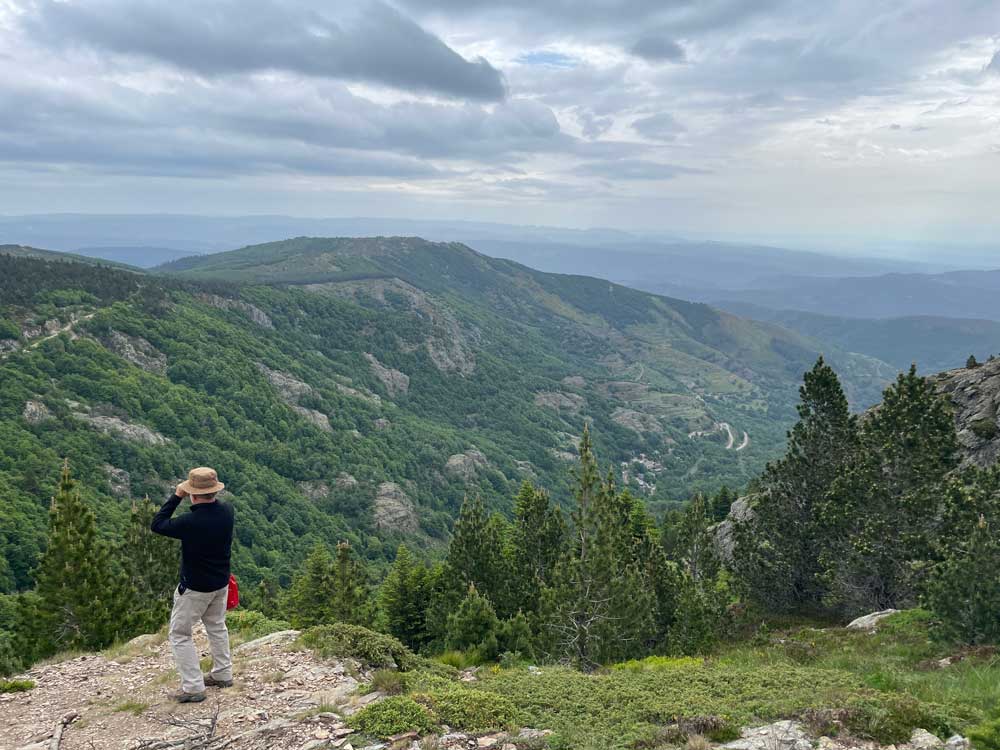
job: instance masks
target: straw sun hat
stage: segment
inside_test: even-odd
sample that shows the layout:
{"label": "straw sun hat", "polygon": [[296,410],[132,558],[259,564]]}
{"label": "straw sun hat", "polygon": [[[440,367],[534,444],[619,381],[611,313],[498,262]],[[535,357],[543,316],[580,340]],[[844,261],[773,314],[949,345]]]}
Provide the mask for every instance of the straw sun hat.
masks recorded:
{"label": "straw sun hat", "polygon": [[222,490],[225,486],[223,483],[219,482],[216,470],[208,467],[199,467],[190,470],[189,475],[187,480],[179,484],[178,488],[187,492],[192,495],[207,495],[216,493]]}

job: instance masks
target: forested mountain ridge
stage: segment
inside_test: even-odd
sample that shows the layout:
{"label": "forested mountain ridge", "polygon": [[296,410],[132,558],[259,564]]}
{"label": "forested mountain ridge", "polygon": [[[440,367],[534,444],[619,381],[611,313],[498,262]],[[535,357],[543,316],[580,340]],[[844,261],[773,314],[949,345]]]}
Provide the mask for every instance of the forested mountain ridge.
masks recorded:
{"label": "forested mountain ridge", "polygon": [[[240,506],[241,520],[235,567],[250,583],[265,577],[284,583],[316,539],[345,539],[370,560],[384,561],[401,537],[445,538],[464,495],[482,494],[491,508],[507,509],[519,483],[527,477],[563,495],[583,422],[592,421],[597,446],[627,485],[653,503],[681,500],[693,489],[742,484],[780,450],[792,410],[796,380],[817,354],[809,340],[694,304],[661,298],[588,278],[550,275],[479,255],[465,246],[380,238],[368,240],[296,240],[181,261],[154,275],[29,259],[5,259],[3,312],[7,353],[0,364],[4,394],[0,406],[2,513],[0,585],[6,590],[25,588],[44,539],[45,512],[61,459],[68,456],[106,534],[123,527],[130,498],[161,495],[193,464],[219,467]],[[843,358],[847,382],[879,387],[867,358]]]}

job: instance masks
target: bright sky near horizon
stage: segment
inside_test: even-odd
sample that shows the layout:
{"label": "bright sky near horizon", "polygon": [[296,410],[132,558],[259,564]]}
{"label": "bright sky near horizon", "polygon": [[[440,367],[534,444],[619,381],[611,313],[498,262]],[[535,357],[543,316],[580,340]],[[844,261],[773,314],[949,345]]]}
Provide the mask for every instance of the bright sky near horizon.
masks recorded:
{"label": "bright sky near horizon", "polygon": [[826,3],[804,0],[418,0],[336,2],[302,0],[0,0],[0,213],[117,212],[283,213],[319,216],[367,215],[484,220],[583,227],[593,225],[739,236],[874,237],[900,241],[992,243],[1000,222],[1000,0],[844,0]]}

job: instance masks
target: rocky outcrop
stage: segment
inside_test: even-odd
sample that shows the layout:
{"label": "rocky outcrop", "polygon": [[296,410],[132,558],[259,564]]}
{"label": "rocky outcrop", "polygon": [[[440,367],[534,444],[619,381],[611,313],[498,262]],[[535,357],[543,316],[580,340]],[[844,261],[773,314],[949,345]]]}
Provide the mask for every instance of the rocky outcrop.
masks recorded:
{"label": "rocky outcrop", "polygon": [[358,481],[352,474],[345,472],[341,472],[336,479],[334,483],[336,488],[339,490],[351,490],[358,486]]}
{"label": "rocky outcrop", "polygon": [[734,533],[736,524],[746,522],[753,517],[752,504],[755,496],[746,496],[738,498],[732,505],[728,516],[714,527],[713,531],[715,544],[720,558],[723,562],[728,563],[732,562],[735,548],[735,542]]}
{"label": "rocky outcrop", "polygon": [[76,412],[73,416],[86,422],[103,433],[116,437],[153,446],[165,445],[170,442],[169,438],[143,425],[130,422],[117,417]]}
{"label": "rocky outcrop", "polygon": [[112,352],[138,367],[148,372],[160,375],[165,375],[167,367],[167,357],[144,338],[132,336],[112,329],[107,335],[101,339],[101,343]]}
{"label": "rocky outcrop", "polygon": [[812,750],[812,741],[806,729],[799,722],[786,720],[775,722],[765,726],[743,729],[740,739],[721,745],[722,750]]}
{"label": "rocky outcrop", "polygon": [[956,427],[965,465],[984,467],[993,466],[1000,458],[1000,369],[1000,359],[993,359],[975,367],[958,369],[945,372],[931,378],[938,392],[948,397],[954,408]]}
{"label": "rocky outcrop", "polygon": [[281,399],[289,404],[297,404],[301,397],[314,394],[314,388],[303,381],[287,373],[271,369],[262,363],[258,363],[258,368],[265,376],[269,382],[277,391]]}
{"label": "rocky outcrop", "polygon": [[29,424],[36,425],[48,419],[52,418],[52,413],[41,401],[33,400],[28,400],[25,405],[22,411],[22,416]]}
{"label": "rocky outcrop", "polygon": [[289,405],[292,410],[323,431],[332,432],[332,428],[327,415],[316,410],[299,405],[299,401],[302,397],[316,394],[313,387],[301,380],[287,373],[271,369],[262,363],[258,363],[257,367],[265,376],[270,384],[274,387],[282,401]]}
{"label": "rocky outcrop", "polygon": [[352,386],[337,382],[334,385],[337,391],[345,395],[360,399],[374,405],[379,405],[383,402],[380,396],[365,390],[356,388]]}
{"label": "rocky outcrop", "polygon": [[381,381],[391,397],[395,397],[400,394],[405,394],[408,392],[410,380],[409,376],[398,370],[390,368],[382,364],[375,356],[370,353],[364,355],[370,366],[373,374]]}
{"label": "rocky outcrop", "polygon": [[244,301],[220,297],[220,296],[212,294],[200,295],[200,299],[211,306],[221,309],[228,310],[235,310],[244,314],[254,323],[264,328],[270,329],[274,328],[273,323],[269,316],[262,310],[254,305]]}
{"label": "rocky outcrop", "polygon": [[650,433],[659,434],[663,432],[663,428],[659,421],[655,416],[629,409],[621,408],[616,408],[610,418],[618,424],[639,433]]}
{"label": "rocky outcrop", "polygon": [[296,405],[291,405],[292,410],[323,431],[331,432],[333,431],[327,415],[316,410]]}
{"label": "rocky outcrop", "polygon": [[478,471],[487,467],[489,463],[485,455],[474,447],[460,454],[455,454],[449,457],[444,467],[444,471],[446,475],[468,482],[475,478]]}
{"label": "rocky outcrop", "polygon": [[893,609],[888,609],[881,611],[872,613],[858,618],[849,623],[846,627],[852,630],[872,631],[876,630],[879,623],[886,618],[899,612],[899,610]]}
{"label": "rocky outcrop", "polygon": [[419,528],[419,520],[413,502],[398,484],[391,482],[384,482],[378,486],[374,501],[374,520],[376,528],[383,531],[392,531],[406,533],[416,533]]}
{"label": "rocky outcrop", "polygon": [[534,403],[538,407],[548,408],[558,412],[567,412],[570,414],[578,414],[586,404],[586,400],[578,394],[574,393],[569,393],[546,391],[535,394]]}
{"label": "rocky outcrop", "polygon": [[586,387],[586,380],[581,376],[566,376],[561,381],[561,383],[564,387],[578,389],[582,389]]}
{"label": "rocky outcrop", "polygon": [[325,482],[318,480],[297,481],[296,485],[302,494],[308,499],[313,502],[318,502],[327,499],[330,493],[330,486]]}
{"label": "rocky outcrop", "polygon": [[123,469],[114,466],[110,464],[104,464],[102,468],[107,478],[113,494],[122,497],[129,497],[131,493],[131,480],[130,473]]}

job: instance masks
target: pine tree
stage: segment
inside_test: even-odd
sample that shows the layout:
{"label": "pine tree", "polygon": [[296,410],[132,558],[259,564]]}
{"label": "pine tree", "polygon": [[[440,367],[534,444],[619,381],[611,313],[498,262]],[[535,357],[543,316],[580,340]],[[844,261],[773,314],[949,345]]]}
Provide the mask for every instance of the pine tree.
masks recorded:
{"label": "pine tree", "polygon": [[449,616],[447,636],[448,648],[463,650],[475,648],[482,660],[493,660],[498,654],[497,633],[499,629],[499,621],[489,600],[479,594],[474,585],[470,584],[467,594],[456,611]]}
{"label": "pine tree", "polygon": [[499,515],[488,516],[481,497],[466,498],[456,521],[446,560],[447,575],[452,578],[453,594],[460,600],[470,584],[474,585],[479,593],[489,599],[494,608],[503,612],[509,597],[507,590],[509,576],[507,572],[504,551],[505,539],[508,532],[506,521]]}
{"label": "pine tree", "polygon": [[333,561],[326,545],[318,542],[313,548],[299,573],[294,576],[291,585],[284,598],[283,607],[286,618],[297,628],[306,628],[321,624],[333,622],[332,606],[335,594],[335,585],[333,577]]}
{"label": "pine tree", "polygon": [[970,355],[966,362],[966,368],[972,369],[978,367],[979,363],[974,355]]}
{"label": "pine tree", "polygon": [[576,474],[577,483],[572,540],[563,558],[555,568],[551,584],[542,593],[540,646],[556,658],[569,658],[585,668],[638,655],[644,652],[655,639],[655,596],[632,534],[634,501],[627,492],[617,493],[611,473],[601,482],[591,444],[589,430],[585,429],[580,445],[580,467]]}
{"label": "pine tree", "polygon": [[368,625],[371,619],[369,590],[366,571],[355,555],[349,543],[341,542],[337,544],[335,560],[331,571],[333,594],[330,609],[330,614],[334,621]]}
{"label": "pine tree", "polygon": [[819,608],[824,601],[825,591],[819,559],[828,537],[820,516],[828,490],[856,458],[858,441],[856,419],[850,414],[847,401],[835,372],[820,357],[811,371],[805,374],[798,407],[799,420],[788,434],[788,445],[785,457],[767,466],[757,485],[751,518],[735,527],[734,567],[744,596],[771,612],[809,611]]}
{"label": "pine tree", "polygon": [[537,613],[541,589],[550,581],[554,568],[563,552],[566,539],[566,527],[559,509],[551,505],[548,495],[525,480],[516,498],[508,548],[510,604],[511,608],[523,613]]}
{"label": "pine tree", "polygon": [[385,630],[402,641],[413,650],[422,650],[430,639],[426,623],[427,610],[430,604],[432,579],[430,571],[422,564],[414,561],[406,545],[400,545],[394,562],[379,591],[380,622]]}
{"label": "pine tree", "polygon": [[146,497],[143,501],[132,503],[129,525],[124,542],[119,552],[132,592],[131,614],[134,628],[143,632],[154,632],[168,619],[171,605],[171,591],[177,583],[180,560],[180,549],[174,540],[150,532],[151,521],[158,507]]}
{"label": "pine tree", "polygon": [[262,578],[257,585],[256,594],[253,608],[259,611],[269,618],[275,618],[279,615],[280,609],[280,603],[278,595],[278,586],[272,578]]}
{"label": "pine tree", "polygon": [[946,498],[942,529],[937,542],[939,560],[931,570],[922,603],[935,614],[938,622],[936,635],[944,641],[971,645],[994,644],[1000,642],[1000,621],[996,616],[1000,603],[1000,539],[996,532],[1000,525],[1000,472],[995,468],[990,470],[972,470],[950,480]]}
{"label": "pine tree", "polygon": [[47,547],[35,573],[38,613],[38,630],[41,640],[50,642],[56,649],[95,649],[107,646],[128,630],[128,591],[126,581],[113,567],[108,546],[96,536],[95,515],[83,501],[66,461],[63,467],[58,490],[51,503]]}
{"label": "pine tree", "polygon": [[914,605],[923,572],[935,558],[935,542],[941,520],[948,475],[958,464],[958,445],[952,412],[946,401],[935,392],[934,386],[912,368],[885,391],[883,402],[862,425],[860,448],[841,478],[834,482],[823,509],[824,527],[833,540],[821,557],[831,586],[830,599],[850,613]]}

